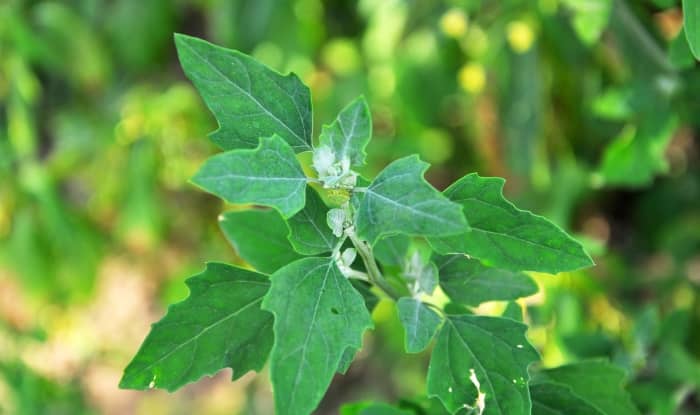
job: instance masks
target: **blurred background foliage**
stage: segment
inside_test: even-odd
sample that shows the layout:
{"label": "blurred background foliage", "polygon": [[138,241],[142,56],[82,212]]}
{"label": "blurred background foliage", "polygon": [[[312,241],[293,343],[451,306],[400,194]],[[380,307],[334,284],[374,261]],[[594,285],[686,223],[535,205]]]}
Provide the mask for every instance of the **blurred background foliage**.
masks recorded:
{"label": "blurred background foliage", "polygon": [[[7,0],[0,2],[0,414],[271,414],[270,389],[265,376],[247,376],[233,385],[225,372],[170,395],[161,391],[141,393],[116,389],[121,371],[166,305],[188,295],[183,280],[202,268],[205,260],[239,261],[215,224],[222,205],[187,182],[204,159],[217,150],[205,137],[216,125],[177,64],[172,32],[183,32],[249,53],[275,69],[295,72],[312,88],[316,132],[350,100],[363,92],[371,103],[375,129],[366,174],[374,174],[393,158],[415,152],[434,165],[427,177],[438,189],[467,172],[507,177],[506,194],[521,206],[547,216],[579,236],[596,258],[596,268],[560,276],[536,275],[542,293],[521,301],[532,341],[541,351],[546,367],[588,357],[605,357],[629,370],[629,389],[643,414],[700,414],[700,182],[697,139],[700,128],[700,70],[684,39],[680,0],[276,0],[234,1],[212,0],[81,0],[51,1]],[[392,307],[382,302],[373,314],[378,324],[347,376],[338,376],[318,413],[338,413],[338,404],[352,400],[401,401],[405,407],[422,406],[427,355],[402,355],[402,334]],[[489,302],[478,311],[498,315],[506,305]]]}

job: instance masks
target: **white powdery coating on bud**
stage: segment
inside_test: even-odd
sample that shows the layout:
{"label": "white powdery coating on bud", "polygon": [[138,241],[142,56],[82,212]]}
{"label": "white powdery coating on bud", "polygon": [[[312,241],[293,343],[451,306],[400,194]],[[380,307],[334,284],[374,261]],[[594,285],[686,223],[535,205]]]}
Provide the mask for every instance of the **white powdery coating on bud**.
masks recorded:
{"label": "white powdery coating on bud", "polygon": [[344,265],[350,267],[355,260],[356,258],[357,253],[355,249],[353,248],[348,248],[341,254],[341,259]]}
{"label": "white powdery coating on bud", "polygon": [[343,209],[335,208],[329,210],[327,214],[327,223],[336,237],[340,237],[342,236],[346,220],[346,213]]}
{"label": "white powdery coating on bud", "polygon": [[320,146],[314,150],[313,157],[313,166],[317,173],[320,180],[325,188],[336,188],[351,189],[355,187],[357,182],[357,173],[351,170],[351,161],[347,156],[338,161],[334,152],[329,146]]}

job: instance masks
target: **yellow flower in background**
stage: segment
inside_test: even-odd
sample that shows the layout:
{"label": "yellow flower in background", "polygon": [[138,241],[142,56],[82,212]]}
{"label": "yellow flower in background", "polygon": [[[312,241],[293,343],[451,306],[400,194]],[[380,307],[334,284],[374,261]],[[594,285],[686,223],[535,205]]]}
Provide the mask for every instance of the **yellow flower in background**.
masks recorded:
{"label": "yellow flower in background", "polygon": [[486,82],[486,75],[484,67],[479,63],[467,63],[458,71],[458,82],[462,89],[472,94],[476,94],[482,91]]}
{"label": "yellow flower in background", "polygon": [[327,42],[322,51],[321,56],[323,62],[331,71],[340,76],[347,76],[356,72],[360,67],[362,63],[362,58],[353,40],[346,38],[337,38]]}
{"label": "yellow flower in background", "polygon": [[507,27],[507,38],[510,45],[513,50],[518,53],[524,53],[530,49],[535,40],[535,33],[529,24],[525,22],[516,20],[509,23]]}
{"label": "yellow flower in background", "polygon": [[446,36],[454,38],[460,38],[466,34],[468,26],[468,19],[466,15],[461,9],[454,8],[447,11],[440,19],[440,27],[442,31]]}

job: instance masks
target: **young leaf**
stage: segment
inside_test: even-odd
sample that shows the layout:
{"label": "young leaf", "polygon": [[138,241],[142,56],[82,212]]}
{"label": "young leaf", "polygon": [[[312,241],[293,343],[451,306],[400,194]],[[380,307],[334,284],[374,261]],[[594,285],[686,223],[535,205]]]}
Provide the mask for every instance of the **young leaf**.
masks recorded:
{"label": "young leaf", "polygon": [[486,301],[509,300],[531,295],[537,293],[537,286],[531,278],[524,274],[501,269],[484,266],[477,260],[471,259],[461,254],[445,256],[437,256],[433,259],[438,267],[441,287],[451,300],[464,304],[474,306]]}
{"label": "young leaf", "polygon": [[405,235],[398,234],[384,237],[378,240],[373,249],[375,257],[381,264],[391,266],[398,266],[403,265],[410,245],[410,238]]}
{"label": "young leaf", "polygon": [[165,317],[154,325],[134,358],[125,370],[119,386],[123,388],[136,389],[162,388],[172,391],[205,375],[211,375],[226,367],[232,367],[234,380],[251,370],[259,371],[266,361],[273,342],[273,315],[259,307],[270,285],[268,278],[260,274],[220,263],[208,263],[204,272],[187,280],[191,295],[183,301],[170,307]]}
{"label": "young leaf", "polygon": [[551,382],[545,382],[529,386],[532,402],[532,415],[567,415],[571,414],[582,415],[606,415],[584,400],[572,392],[570,388],[564,385]]}
{"label": "young leaf", "polygon": [[211,136],[212,141],[225,150],[256,147],[260,137],[267,137],[276,134],[282,138],[297,152],[311,150],[312,120],[310,91],[294,74],[283,76],[248,56],[240,52],[219,47],[200,39],[176,33],[175,41],[181,65],[187,76],[195,85],[203,99],[218,121],[220,127]]}
{"label": "young leaf", "polygon": [[289,219],[288,224],[291,231],[289,235],[289,240],[296,251],[304,255],[315,255],[332,251],[339,240],[327,224],[326,220],[328,209],[318,194],[311,187],[307,187],[306,194],[306,203],[303,209],[295,215]]}
{"label": "young leaf", "polygon": [[430,238],[429,242],[440,254],[465,253],[486,262],[490,265],[515,271],[526,270],[553,273],[578,269],[593,265],[592,261],[580,244],[555,225],[543,217],[518,209],[503,197],[502,191],[504,179],[492,177],[481,177],[477,174],[473,173],[462,178],[445,190],[445,195],[452,200],[461,204],[471,227],[471,231],[460,235],[440,238]]}
{"label": "young leaf", "polygon": [[334,122],[328,126],[324,126],[319,138],[320,146],[326,146],[332,150],[336,160],[349,159],[351,165],[356,166],[364,165],[365,161],[365,148],[371,138],[372,130],[371,115],[365,98],[361,96],[356,99],[346,106],[339,114]]}
{"label": "young leaf", "polygon": [[667,111],[658,110],[641,118],[640,125],[635,128],[626,128],[605,150],[599,172],[602,182],[608,185],[637,186],[647,185],[651,183],[656,174],[668,171],[668,163],[666,159],[666,148],[678,126],[678,118]]}
{"label": "young leaf", "polygon": [[282,268],[271,276],[272,286],[263,303],[263,308],[275,314],[274,332],[276,340],[271,355],[271,375],[274,391],[277,414],[309,414],[318,405],[339,365],[343,355],[348,348],[360,349],[363,331],[373,326],[363,298],[340,272],[332,258],[304,258]]}
{"label": "young leaf", "polygon": [[442,321],[441,317],[433,310],[419,300],[408,297],[402,297],[397,301],[398,316],[405,330],[405,348],[408,353],[419,353],[427,348]]}
{"label": "young leaf", "polygon": [[513,320],[494,317],[463,315],[448,317],[443,325],[432,353],[428,373],[428,395],[438,397],[449,411],[454,414],[465,408],[483,408],[484,415],[529,415],[531,407],[528,385],[527,365],[538,359],[538,354],[525,337],[526,326]]}
{"label": "young leaf", "polygon": [[684,29],[688,43],[693,54],[696,59],[700,60],[700,3],[696,0],[683,0]]}
{"label": "young leaf", "polygon": [[573,12],[573,27],[580,40],[587,45],[592,45],[597,42],[608,23],[613,6],[613,2],[609,0],[565,0],[564,4],[570,8]]}
{"label": "young leaf", "polygon": [[595,360],[575,363],[539,372],[535,377],[536,383],[545,382],[555,383],[568,386],[572,393],[606,415],[638,415],[639,411],[634,406],[628,394],[623,387],[625,380],[625,370],[604,361]]}
{"label": "young leaf", "polygon": [[423,175],[429,165],[413,155],[392,162],[378,175],[367,189],[359,205],[356,222],[358,235],[373,245],[380,236],[395,233],[423,236],[441,236],[458,234],[469,230],[461,208],[458,204],[451,202],[424,180]]}
{"label": "young leaf", "polygon": [[234,150],[219,154],[209,158],[192,180],[197,185],[231,203],[249,203],[274,207],[285,217],[290,217],[303,208],[305,204],[305,196],[306,178],[291,148],[278,135],[267,138],[261,138],[258,147],[254,149]]}
{"label": "young leaf", "polygon": [[302,257],[293,250],[287,238],[289,228],[278,212],[272,209],[263,210],[258,209],[225,212],[219,219],[219,225],[225,236],[237,252],[239,256],[259,271],[268,274],[272,273],[283,266]]}

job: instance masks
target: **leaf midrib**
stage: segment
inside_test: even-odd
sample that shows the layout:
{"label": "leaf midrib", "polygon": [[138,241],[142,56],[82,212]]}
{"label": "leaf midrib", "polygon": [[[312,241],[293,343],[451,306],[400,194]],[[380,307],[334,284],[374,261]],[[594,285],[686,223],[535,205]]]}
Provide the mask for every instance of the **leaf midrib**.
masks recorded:
{"label": "leaf midrib", "polygon": [[262,301],[263,295],[255,300],[245,305],[228,315],[216,321],[203,329],[196,335],[184,342],[178,345],[173,349],[147,366],[136,372],[131,376],[142,373],[150,369],[166,359],[183,347],[198,339],[207,332],[213,329],[231,318],[236,316],[256,304]]}
{"label": "leaf midrib", "polygon": [[[222,72],[206,57],[202,55],[194,48],[186,42],[182,43],[187,46],[193,54],[207,63],[209,67],[213,69],[219,76],[249,98],[261,109],[268,115],[274,119],[280,125],[287,129],[304,148],[309,148],[308,143],[294,131],[285,123],[279,119],[276,115],[271,112],[264,106],[250,93],[234,82]],[[245,68],[246,76],[249,77],[251,76]],[[303,120],[301,120],[303,126]]]}
{"label": "leaf midrib", "polygon": [[320,265],[310,270],[303,278],[297,286],[303,282],[310,275],[317,269],[327,265],[327,269],[312,313],[311,323],[307,332],[302,349],[302,353],[294,383],[290,395],[290,401],[289,406],[293,408],[293,404],[296,398],[296,393],[301,377],[302,367],[305,361],[308,347],[308,342],[310,341],[311,333],[316,324],[316,318],[325,287],[328,280],[332,265],[332,261],[327,264]]}

